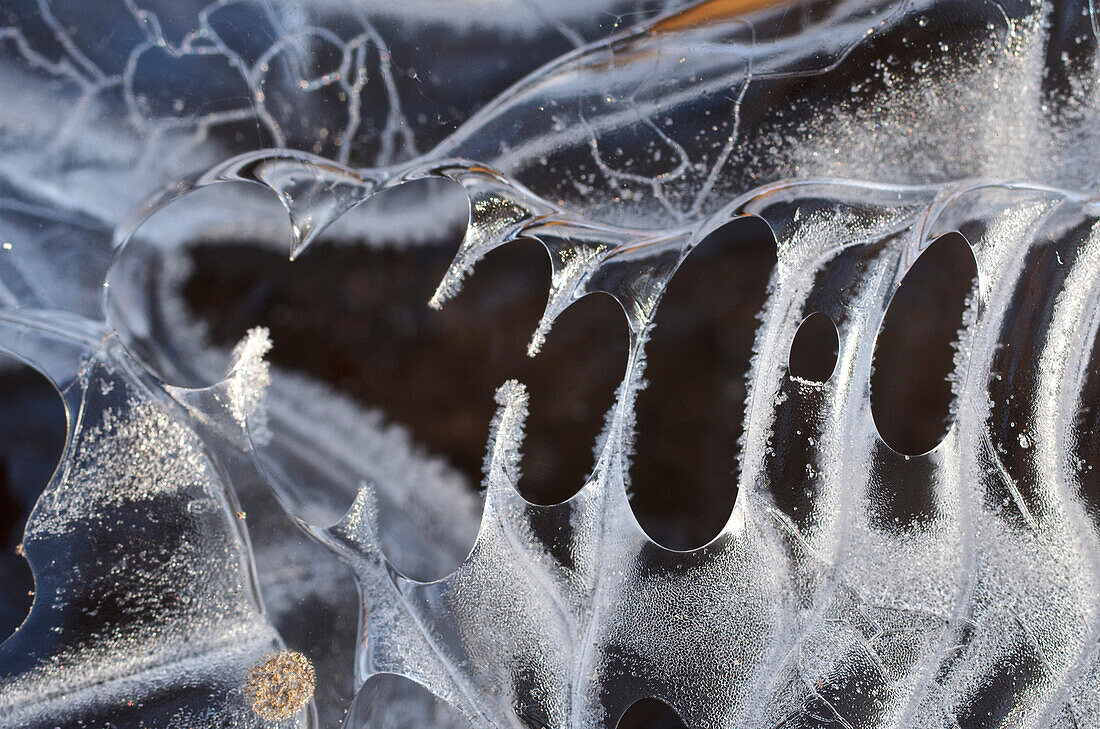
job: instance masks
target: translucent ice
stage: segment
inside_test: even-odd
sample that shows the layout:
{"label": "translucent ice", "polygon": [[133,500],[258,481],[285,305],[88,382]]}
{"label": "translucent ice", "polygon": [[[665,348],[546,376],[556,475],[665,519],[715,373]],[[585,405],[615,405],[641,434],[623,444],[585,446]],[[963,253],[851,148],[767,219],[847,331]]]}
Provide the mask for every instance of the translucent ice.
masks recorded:
{"label": "translucent ice", "polygon": [[[17,311],[0,325],[12,341],[31,340],[34,358],[52,357],[48,372],[61,391],[68,410],[70,431],[63,462],[29,518],[21,547],[36,574],[35,602],[25,623],[0,649],[5,681],[0,689],[0,725],[7,727],[55,726],[205,726],[250,723],[253,712],[241,693],[241,680],[250,665],[281,642],[260,606],[242,516],[195,432],[111,336],[93,349],[74,332],[48,334],[33,323],[18,321]],[[286,725],[301,726],[304,714]]]}
{"label": "translucent ice", "polygon": [[[218,3],[204,8],[121,6],[109,42],[62,5],[9,10],[0,131],[4,236],[0,344],[60,384],[73,420],[62,465],[32,514],[25,541],[41,596],[29,620],[1,650],[0,723],[121,721],[200,726],[262,721],[244,700],[245,674],[275,647],[331,646],[316,668],[317,695],[300,719],[380,728],[419,724],[572,728],[613,726],[637,699],[660,698],[691,727],[1085,727],[1100,724],[1100,529],[1094,460],[1100,291],[1098,25],[1092,2],[815,2],[796,5],[712,0],[608,23],[588,4],[463,7]],[[320,237],[401,237],[429,245],[448,201],[446,184],[401,199],[402,184],[443,178],[459,183],[470,201],[465,238],[430,304],[442,307],[486,254],[520,237],[540,240],[552,260],[550,297],[528,352],[536,356],[558,315],[583,296],[602,291],[620,303],[632,336],[625,373],[583,489],[563,504],[535,507],[517,493],[528,392],[515,380],[501,384],[486,457],[483,511],[443,465],[422,456],[401,432],[313,384],[264,365],[267,338],[255,331],[239,345],[223,378],[202,330],[181,313],[178,270],[194,242],[242,235],[273,239],[268,208],[235,182],[260,183],[290,212],[294,258]],[[638,524],[628,502],[636,396],[644,381],[645,349],[667,281],[709,232],[746,215],[763,219],[774,233],[778,260],[756,338],[733,509],[721,533],[703,548],[678,553],[654,542]],[[905,456],[887,445],[875,424],[910,414],[871,411],[877,340],[908,272],[936,241],[964,241],[977,274],[961,297],[945,437]],[[792,342],[811,320],[836,339],[833,367],[791,372]],[[477,45],[482,60],[529,49],[495,71],[449,59],[486,33],[500,44]],[[420,566],[454,558],[475,528],[474,548],[455,571],[437,580],[413,579]],[[120,545],[104,553],[84,546],[96,538]],[[126,535],[150,531],[162,523],[149,546]],[[194,501],[213,505],[184,520]]]}

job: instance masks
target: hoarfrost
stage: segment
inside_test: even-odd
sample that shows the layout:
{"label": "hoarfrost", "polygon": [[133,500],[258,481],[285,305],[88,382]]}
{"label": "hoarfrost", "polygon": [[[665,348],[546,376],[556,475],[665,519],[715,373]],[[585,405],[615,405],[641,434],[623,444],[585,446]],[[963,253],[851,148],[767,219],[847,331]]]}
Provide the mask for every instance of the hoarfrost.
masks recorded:
{"label": "hoarfrost", "polygon": [[[261,609],[240,514],[194,431],[184,424],[111,337],[85,356],[77,342],[60,338],[36,343],[35,352],[52,351],[75,367],[59,383],[69,411],[71,429],[63,463],[28,520],[22,548],[36,573],[35,601],[28,619],[0,651],[5,678],[0,694],[0,725],[15,727],[50,726],[172,726],[249,725],[257,722],[239,687],[249,666],[282,642]],[[301,726],[304,713],[284,726]]]}
{"label": "hoarfrost", "polygon": [[[10,13],[4,87],[14,101],[0,117],[4,195],[3,346],[63,383],[74,418],[65,460],[32,515],[25,542],[42,593],[60,563],[34,556],[48,538],[68,545],[69,584],[4,646],[0,721],[10,725],[133,710],[120,721],[175,722],[188,726],[255,721],[241,705],[242,672],[279,641],[335,645],[317,674],[321,722],[335,724],[355,690],[349,725],[400,726],[422,720],[488,727],[611,727],[637,699],[661,698],[690,726],[1079,727],[1100,724],[1100,552],[1091,433],[1099,291],[1097,21],[1092,3],[814,2],[796,6],[708,1],[619,28],[594,23],[595,9],[545,6],[542,31],[500,12],[478,20],[449,8],[227,3],[151,11],[126,3],[120,18],[134,27],[118,54],[47,5]],[[381,213],[358,205],[413,180],[457,181],[470,199],[466,236],[430,305],[443,306],[487,253],[522,236],[542,241],[552,261],[551,291],[529,351],[536,356],[556,317],[581,296],[603,291],[621,303],[632,336],[626,371],[583,489],[563,504],[535,507],[517,493],[528,393],[514,380],[500,387],[485,465],[485,500],[473,549],[453,573],[431,582],[404,575],[395,563],[426,565],[462,551],[460,534],[477,524],[475,503],[443,465],[424,459],[399,432],[315,386],[274,370],[264,407],[266,336],[257,330],[242,342],[229,377],[207,388],[166,384],[153,375],[209,374],[213,360],[197,329],[184,352],[164,342],[178,291],[148,289],[193,241],[232,225],[263,236],[268,222],[234,181],[268,186],[290,213],[294,258],[327,230],[418,229],[445,205],[445,187]],[[644,350],[666,282],[709,231],[748,214],[765,220],[776,236],[778,261],[756,339],[734,509],[720,535],[700,549],[678,553],[658,545],[637,525],[628,498],[635,397],[643,381]],[[868,397],[876,339],[895,290],[930,242],[950,232],[965,236],[978,268],[961,320],[951,381],[953,421],[941,443],[919,456],[895,453],[877,434]],[[467,67],[451,68],[468,100],[445,120],[442,102],[415,124],[396,69],[418,61],[405,19],[436,32],[445,23],[457,49],[487,26],[503,46],[481,49],[487,58],[549,34],[578,49],[504,66],[510,88]],[[179,528],[191,550],[170,555],[164,533],[148,548],[129,541],[95,567],[109,571],[148,557],[147,584],[91,580],[80,540],[99,529],[109,541],[180,511],[193,491],[218,507]],[[837,364],[823,382],[790,375],[789,352],[799,324],[818,312],[836,327]],[[74,608],[67,596],[118,594],[130,623],[112,615],[24,649]],[[347,579],[333,555],[353,573],[361,601],[359,632],[293,619],[307,597],[346,617]],[[252,558],[230,490],[254,506],[258,593],[252,594]],[[191,649],[203,696],[179,688],[182,645]],[[88,679],[92,692],[55,700],[58,682]],[[389,674],[411,678],[435,698],[427,709]],[[124,691],[158,693],[158,701],[123,709]],[[242,12],[265,31],[233,32],[229,12]],[[148,682],[118,682],[146,661],[159,667]],[[209,206],[169,216],[216,184]],[[60,127],[27,125],[18,112],[28,107]],[[248,120],[263,130],[259,145],[233,125]],[[425,59],[435,78],[447,78],[445,61]],[[418,708],[395,720],[384,703]],[[53,356],[59,336],[76,355]],[[287,514],[318,542],[302,542]],[[178,614],[161,602],[186,594]],[[364,481],[346,515],[344,496]]]}

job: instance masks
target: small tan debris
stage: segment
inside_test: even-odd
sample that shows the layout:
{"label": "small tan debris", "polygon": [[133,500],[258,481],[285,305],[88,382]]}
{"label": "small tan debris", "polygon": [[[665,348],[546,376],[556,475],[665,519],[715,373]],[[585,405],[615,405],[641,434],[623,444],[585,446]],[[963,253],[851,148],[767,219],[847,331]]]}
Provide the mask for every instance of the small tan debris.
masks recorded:
{"label": "small tan debris", "polygon": [[254,712],[266,721],[279,721],[292,717],[311,699],[315,686],[315,671],[309,659],[298,651],[282,650],[267,655],[250,669],[246,677],[244,687],[245,695]]}

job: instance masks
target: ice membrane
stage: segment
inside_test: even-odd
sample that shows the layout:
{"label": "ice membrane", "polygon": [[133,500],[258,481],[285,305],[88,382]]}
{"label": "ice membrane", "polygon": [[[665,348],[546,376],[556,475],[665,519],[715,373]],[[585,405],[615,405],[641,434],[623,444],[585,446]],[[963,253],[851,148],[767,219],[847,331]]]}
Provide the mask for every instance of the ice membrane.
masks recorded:
{"label": "ice membrane", "polygon": [[[0,69],[0,346],[56,382],[70,417],[66,453],[28,521],[24,547],[36,575],[36,602],[28,620],[0,650],[0,726],[262,726],[246,698],[247,672],[282,647],[316,651],[316,695],[290,722],[348,726],[606,727],[641,698],[661,698],[690,727],[1086,727],[1100,725],[1100,484],[1094,472],[1100,283],[1100,68],[1100,35],[1094,3],[819,0],[798,4],[715,0],[645,10],[623,1],[449,5],[317,2],[76,5],[41,1],[32,7],[7,3]],[[320,236],[400,238],[431,246],[452,198],[444,179],[460,184],[469,201],[466,234],[430,305],[443,306],[489,251],[523,237],[541,241],[553,265],[546,311],[529,344],[536,357],[561,312],[588,293],[605,292],[621,304],[631,335],[626,369],[583,489],[562,505],[533,506],[517,492],[528,394],[519,381],[501,383],[485,461],[484,504],[395,427],[316,384],[265,365],[266,333],[251,331],[226,361],[180,313],[179,268],[195,241],[243,235],[273,239],[271,211],[245,182],[267,187],[290,214],[290,257],[303,256]],[[657,545],[637,523],[628,500],[636,395],[644,383],[646,345],[668,280],[710,231],[747,215],[763,219],[774,233],[778,260],[756,336],[734,510],[710,544],[682,553]],[[958,325],[948,435],[926,453],[902,455],[880,438],[869,399],[876,341],[894,295],[923,252],[948,233],[964,237],[977,270]],[[788,355],[800,324],[818,312],[836,327],[836,367],[821,380],[791,375]],[[473,549],[450,575],[426,581],[398,568],[460,557],[472,532]],[[436,180],[410,200],[401,185]]]}

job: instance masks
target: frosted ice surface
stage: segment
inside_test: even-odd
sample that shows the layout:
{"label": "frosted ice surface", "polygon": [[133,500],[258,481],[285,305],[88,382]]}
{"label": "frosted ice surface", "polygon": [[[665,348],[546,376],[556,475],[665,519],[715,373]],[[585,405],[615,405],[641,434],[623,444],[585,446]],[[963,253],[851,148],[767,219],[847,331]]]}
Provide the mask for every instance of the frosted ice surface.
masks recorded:
{"label": "frosted ice surface", "polygon": [[[1100,326],[1098,23],[1092,2],[703,2],[634,14],[634,3],[505,3],[471,5],[309,3],[121,4],[93,13],[60,3],[7,8],[0,82],[0,234],[11,241],[0,253],[0,344],[62,384],[73,423],[63,463],[32,515],[25,541],[39,595],[30,619],[0,651],[0,724],[71,722],[199,726],[257,723],[241,700],[244,672],[274,646],[299,642],[331,646],[317,669],[318,695],[301,720],[358,726],[608,727],[639,698],[664,699],[690,727],[1088,727],[1100,725],[1100,526],[1095,462],[1095,344]],[[327,230],[423,230],[446,204],[446,186],[367,215],[356,206],[413,180],[458,181],[470,201],[467,233],[431,304],[441,307],[488,252],[521,236],[543,242],[554,267],[546,313],[530,343],[533,356],[564,308],[588,293],[607,292],[622,305],[632,335],[627,367],[583,490],[562,505],[534,507],[517,493],[528,394],[518,381],[501,384],[486,457],[483,512],[444,465],[421,455],[402,432],[311,383],[266,367],[264,333],[248,334],[222,381],[197,388],[215,362],[198,329],[166,348],[159,329],[179,305],[172,290],[148,291],[195,240],[234,230],[267,236],[269,219],[235,181],[266,185],[290,213],[295,257]],[[637,524],[628,501],[634,398],[643,381],[645,345],[667,280],[707,233],[744,214],[762,217],[775,233],[779,258],[756,337],[735,506],[722,533],[701,549],[677,553],[655,544]],[[868,398],[875,341],[894,292],[929,243],[953,231],[966,237],[978,268],[956,341],[951,426],[941,444],[921,455],[899,455],[878,437]],[[829,316],[839,335],[837,366],[825,383],[791,377],[787,358],[798,324],[815,311]],[[413,579],[419,568],[455,555],[475,528],[474,549],[454,572],[434,581]],[[349,600],[362,608],[358,625],[346,626]]]}
{"label": "frosted ice surface", "polygon": [[[22,548],[35,573],[35,600],[26,622],[0,649],[4,677],[0,689],[0,725],[5,727],[88,726],[245,726],[257,723],[241,692],[242,677],[251,665],[282,642],[260,607],[247,541],[234,498],[219,478],[198,436],[111,336],[93,349],[78,333],[46,334],[35,326],[5,315],[2,332],[13,341],[32,339],[27,356],[49,354],[57,358],[49,374],[61,388],[71,424],[63,463],[39,499],[27,523]],[[303,726],[304,714],[284,726]]]}

